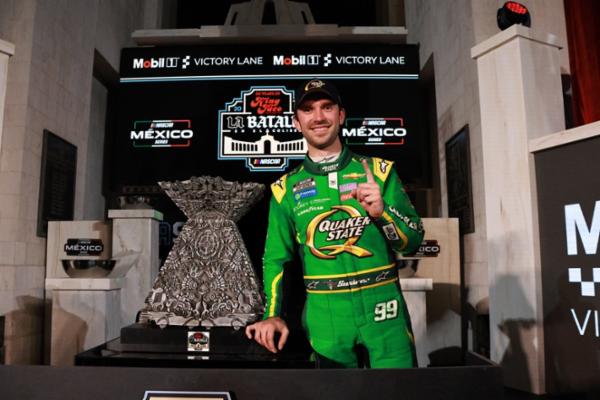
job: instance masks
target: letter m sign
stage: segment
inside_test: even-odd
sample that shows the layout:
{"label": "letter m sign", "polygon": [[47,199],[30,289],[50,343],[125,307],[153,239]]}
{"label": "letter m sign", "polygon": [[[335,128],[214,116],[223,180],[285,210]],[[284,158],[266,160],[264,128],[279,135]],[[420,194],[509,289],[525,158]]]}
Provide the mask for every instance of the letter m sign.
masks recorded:
{"label": "letter m sign", "polygon": [[597,250],[600,233],[600,201],[596,201],[592,218],[591,224],[588,225],[582,212],[580,204],[575,204],[565,205],[564,209],[565,213],[565,222],[567,246],[567,251],[568,255],[578,255],[577,236],[578,233],[584,250],[587,255],[596,254]]}

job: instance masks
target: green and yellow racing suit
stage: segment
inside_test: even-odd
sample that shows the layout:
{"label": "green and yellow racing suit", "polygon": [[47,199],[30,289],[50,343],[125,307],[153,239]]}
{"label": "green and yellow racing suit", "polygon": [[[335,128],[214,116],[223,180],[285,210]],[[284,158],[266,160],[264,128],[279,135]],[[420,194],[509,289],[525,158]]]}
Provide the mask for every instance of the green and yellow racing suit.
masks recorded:
{"label": "green and yellow racing suit", "polygon": [[[378,368],[410,367],[414,365],[414,346],[408,313],[399,287],[395,252],[406,253],[414,251],[420,244],[424,233],[419,219],[390,161],[358,156],[345,147],[335,163],[314,163],[308,156],[301,165],[272,184],[268,229],[263,263],[264,283],[267,302],[264,319],[279,315],[281,306],[283,268],[299,252],[303,267],[304,280],[307,296],[303,317],[303,324],[312,347],[321,356],[347,367],[356,367],[357,361],[354,349],[356,345],[362,345],[368,350],[371,367]],[[366,158],[382,194],[385,210],[380,218],[373,220],[351,195],[352,190],[367,180],[361,159]]]}

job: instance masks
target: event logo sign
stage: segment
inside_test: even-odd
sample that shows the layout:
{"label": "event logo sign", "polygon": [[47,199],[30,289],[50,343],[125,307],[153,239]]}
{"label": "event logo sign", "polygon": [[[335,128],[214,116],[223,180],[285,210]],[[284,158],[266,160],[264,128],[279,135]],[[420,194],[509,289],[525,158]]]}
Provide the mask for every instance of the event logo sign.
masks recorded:
{"label": "event logo sign", "polygon": [[219,111],[218,132],[218,160],[245,160],[247,168],[251,171],[283,171],[288,165],[289,159],[303,158],[307,150],[305,141],[293,125],[293,93],[280,85],[271,87],[252,87],[247,91],[242,92],[240,97],[226,104],[224,109]]}
{"label": "event logo sign", "polygon": [[194,134],[192,129],[191,120],[150,120],[148,121],[135,121],[133,129],[130,132],[130,139],[133,143],[133,147],[142,148],[169,147],[189,147]]}
{"label": "event logo sign", "polygon": [[104,246],[102,240],[98,239],[89,239],[73,238],[69,238],[65,244],[64,249],[65,253],[69,256],[96,256],[101,254],[104,250]]}
{"label": "event logo sign", "polygon": [[342,136],[348,144],[355,145],[401,145],[405,144],[405,139],[407,135],[407,131],[404,127],[404,118],[347,118],[342,129]]}
{"label": "event logo sign", "polygon": [[598,247],[600,239],[600,176],[597,172],[600,165],[597,156],[600,151],[600,135],[583,140],[575,141],[534,153],[535,161],[540,234],[540,252],[544,324],[544,345],[546,390],[550,393],[587,392],[596,387],[600,370],[600,348],[597,343],[600,336],[600,264],[598,260]]}
{"label": "event logo sign", "polygon": [[[579,253],[577,237],[579,237],[585,254],[589,256],[596,256],[600,234],[600,201],[596,201],[591,223],[589,226],[585,218],[580,204],[570,204],[564,206],[567,253],[570,256],[577,256]],[[584,269],[580,267],[570,267],[568,270],[568,279],[569,283],[577,285],[580,293],[581,297],[596,297],[596,284],[600,283],[600,268],[596,267]],[[570,311],[575,325],[580,336],[588,334],[596,337],[600,337],[600,328],[598,310],[586,309],[584,313],[579,314],[575,308],[571,308]],[[589,273],[591,280],[584,277]],[[593,313],[593,322],[589,320]]]}

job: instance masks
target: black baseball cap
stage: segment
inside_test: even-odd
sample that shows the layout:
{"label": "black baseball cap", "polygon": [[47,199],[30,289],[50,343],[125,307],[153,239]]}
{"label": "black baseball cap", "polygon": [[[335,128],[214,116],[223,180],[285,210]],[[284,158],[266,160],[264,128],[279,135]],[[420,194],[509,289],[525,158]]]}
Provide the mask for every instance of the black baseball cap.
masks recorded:
{"label": "black baseball cap", "polygon": [[330,99],[341,107],[342,103],[341,98],[337,89],[331,82],[319,79],[311,79],[303,84],[296,90],[295,97],[295,105],[294,109],[297,110],[299,105],[307,99],[316,98],[321,98],[325,97]]}

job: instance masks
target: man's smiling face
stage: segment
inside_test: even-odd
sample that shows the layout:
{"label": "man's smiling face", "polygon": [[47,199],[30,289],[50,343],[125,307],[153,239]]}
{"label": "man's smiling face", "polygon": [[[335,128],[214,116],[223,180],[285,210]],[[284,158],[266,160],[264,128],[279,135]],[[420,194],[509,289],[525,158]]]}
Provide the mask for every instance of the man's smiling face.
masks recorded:
{"label": "man's smiling face", "polygon": [[345,111],[337,104],[329,98],[320,98],[316,99],[308,99],[302,102],[295,112],[294,124],[297,130],[301,131],[308,144],[309,150],[309,154],[311,149],[327,150],[333,147],[339,139],[338,132],[345,119]]}

